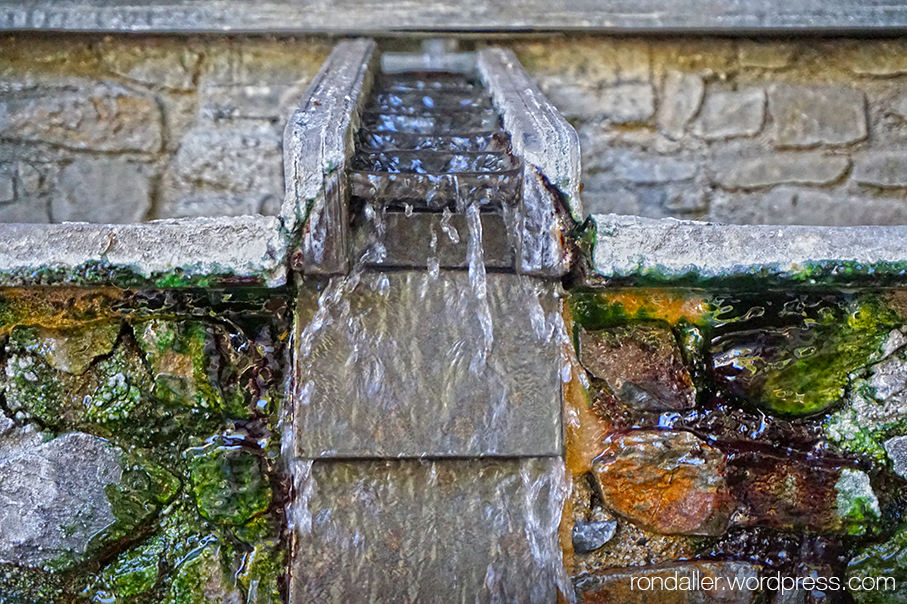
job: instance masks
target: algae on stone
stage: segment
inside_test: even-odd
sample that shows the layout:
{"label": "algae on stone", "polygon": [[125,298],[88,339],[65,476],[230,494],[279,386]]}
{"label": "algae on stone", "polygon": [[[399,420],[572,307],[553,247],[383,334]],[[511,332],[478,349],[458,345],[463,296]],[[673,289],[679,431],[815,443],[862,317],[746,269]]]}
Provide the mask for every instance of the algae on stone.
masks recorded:
{"label": "algae on stone", "polygon": [[265,512],[271,504],[272,494],[269,478],[262,454],[242,444],[240,439],[227,436],[214,436],[203,446],[190,449],[187,454],[190,479],[197,506],[203,517],[219,525],[232,526],[240,525]]}
{"label": "algae on stone", "polygon": [[[907,526],[901,526],[891,537],[882,543],[869,545],[862,548],[851,558],[844,581],[848,582],[853,579],[857,583],[865,579],[870,580],[878,588],[862,590],[850,590],[851,595],[858,604],[903,604],[907,599]],[[888,585],[882,584],[884,588],[879,588],[879,580],[889,581]]]}

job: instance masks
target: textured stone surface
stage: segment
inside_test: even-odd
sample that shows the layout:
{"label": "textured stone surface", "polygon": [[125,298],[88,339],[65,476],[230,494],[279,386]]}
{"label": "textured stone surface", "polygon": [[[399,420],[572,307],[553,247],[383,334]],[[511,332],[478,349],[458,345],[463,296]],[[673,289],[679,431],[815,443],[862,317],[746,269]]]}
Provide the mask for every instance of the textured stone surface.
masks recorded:
{"label": "textured stone surface", "polygon": [[706,96],[693,129],[698,136],[710,140],[724,139],[738,137],[754,136],[761,130],[764,119],[765,107],[765,92],[760,88],[745,88],[735,91],[721,91],[711,92]]}
{"label": "textured stone surface", "polygon": [[607,438],[605,451],[593,463],[593,470],[606,507],[647,529],[664,534],[721,535],[726,530],[733,506],[725,480],[725,455],[688,432],[654,431],[635,431],[625,434],[613,435]]}
{"label": "textured stone surface", "polygon": [[609,520],[611,521],[591,522],[577,522],[574,526],[572,534],[572,540],[574,551],[580,554],[588,553],[598,549],[612,539],[617,529],[617,521]]}
{"label": "textured stone surface", "polygon": [[773,137],[777,145],[787,147],[809,147],[819,145],[841,145],[864,139],[867,135],[866,103],[864,94],[859,90],[846,86],[804,86],[780,84],[768,87],[769,108],[775,122]]}
{"label": "textured stone surface", "polygon": [[485,303],[475,296],[467,272],[442,271],[439,275],[403,271],[386,273],[366,272],[356,281],[334,277],[326,292],[306,291],[300,298],[298,377],[295,396],[295,454],[300,457],[371,457],[559,454],[561,450],[559,352],[554,330],[559,304],[549,284],[524,277],[488,273]]}
{"label": "textured stone surface", "polygon": [[892,151],[877,151],[858,154],[854,158],[853,179],[860,183],[882,187],[907,187],[907,150],[894,150]]}
{"label": "textured stone surface", "polygon": [[[577,587],[577,601],[582,604],[650,604],[654,602],[661,604],[750,604],[758,601],[761,592],[748,589],[733,589],[729,587],[732,581],[745,583],[749,579],[754,584],[758,584],[761,567],[743,562],[690,562],[660,566],[618,569],[591,576],[580,581]],[[699,589],[692,588],[698,581]]]}
{"label": "textured stone surface", "polygon": [[502,598],[528,604],[548,604],[555,600],[561,553],[556,533],[566,491],[562,477],[562,461],[555,459],[338,462],[315,462],[299,503],[297,551],[292,569],[289,601],[293,604],[361,602],[413,603],[420,602],[492,604]]}
{"label": "textured stone surface", "polygon": [[282,185],[280,134],[269,124],[253,122],[243,127],[215,128],[208,126],[198,127],[186,133],[164,179],[162,216],[176,218],[213,215],[246,215],[262,213],[263,206],[271,199],[273,206],[283,196]]}
{"label": "textured stone surface", "polygon": [[10,284],[41,283],[44,277],[38,269],[59,271],[61,279],[78,282],[82,278],[77,269],[98,265],[121,270],[124,274],[101,271],[92,281],[96,283],[110,283],[122,279],[159,280],[166,277],[170,286],[189,285],[192,279],[233,279],[277,285],[285,282],[285,245],[279,233],[277,219],[266,217],[222,218],[158,221],[147,224],[115,226],[91,225],[7,225],[0,228],[0,281]]}
{"label": "textured stone surface", "polygon": [[147,492],[141,490],[126,496],[139,498],[134,505],[143,513],[133,517],[135,509],[124,510],[116,507],[122,494],[121,482],[126,482],[130,464],[123,452],[102,439],[82,433],[69,433],[45,442],[41,435],[25,430],[3,438],[0,456],[0,562],[32,566],[63,566],[82,560],[115,541],[129,535],[157,512],[158,499],[168,496],[162,484],[147,484]]}
{"label": "textured stone surface", "polygon": [[709,209],[709,220],[726,223],[749,224],[809,225],[828,226],[887,225],[907,224],[907,201],[896,197],[884,197],[845,195],[836,195],[828,192],[782,186],[769,191],[750,194],[724,194],[713,196]]}
{"label": "textured stone surface", "polygon": [[846,56],[846,63],[853,72],[862,75],[885,76],[892,76],[907,73],[907,47],[902,40],[896,40],[884,41],[880,40],[861,44],[854,44]]}
{"label": "textured stone surface", "polygon": [[580,360],[592,375],[604,381],[621,402],[631,407],[648,411],[678,411],[695,407],[695,393],[691,377],[686,367],[679,347],[671,330],[656,326],[639,325],[631,327],[620,327],[595,332],[581,329],[579,333]]}
{"label": "textured stone surface", "polygon": [[861,471],[820,464],[806,458],[790,455],[768,455],[760,451],[732,456],[729,463],[728,482],[733,485],[733,492],[738,504],[732,523],[739,526],[760,526],[783,530],[846,534],[862,534],[878,520],[880,515],[878,501],[869,484],[868,476]]}
{"label": "textured stone surface", "polygon": [[74,375],[82,375],[97,357],[109,354],[113,350],[121,330],[121,324],[117,322],[106,322],[66,329],[30,328],[17,327],[14,340],[18,346],[27,351],[41,355],[52,368]]}
{"label": "textured stone surface", "polygon": [[85,83],[74,90],[63,92],[51,89],[39,89],[24,94],[0,96],[0,136],[13,140],[39,142],[75,149],[95,151],[134,151],[150,153],[158,151],[162,143],[161,111],[152,97],[140,95],[115,85]]}
{"label": "textured stone surface", "polygon": [[755,267],[761,269],[766,276],[796,273],[811,263],[821,266],[846,260],[866,264],[903,261],[903,244],[907,229],[900,227],[877,228],[863,227],[830,228],[819,233],[809,227],[748,226],[744,227],[668,219],[659,220],[611,215],[594,216],[598,227],[598,238],[593,252],[595,269],[598,274],[608,276],[644,276],[654,272],[661,277],[675,278],[692,275],[702,278],[722,277],[742,272],[751,274]]}
{"label": "textured stone surface", "polygon": [[902,477],[907,478],[907,436],[899,436],[888,439],[884,443],[884,447],[893,465],[894,471]]}
{"label": "textured stone surface", "polygon": [[779,69],[789,65],[795,53],[796,46],[789,44],[771,42],[743,41],[738,44],[738,60],[742,66],[769,69]]}
{"label": "textured stone surface", "polygon": [[662,98],[658,108],[656,120],[660,128],[670,137],[676,139],[682,136],[686,126],[700,108],[704,93],[704,84],[700,75],[671,70],[665,76],[662,92]]}
{"label": "textured stone surface", "polygon": [[151,207],[149,169],[145,165],[117,160],[101,159],[76,160],[64,168],[59,174],[57,188],[51,200],[51,215],[54,222],[81,222],[117,224],[142,222]]}
{"label": "textured stone surface", "polygon": [[778,153],[749,158],[719,159],[714,165],[715,179],[722,186],[729,189],[747,189],[786,183],[807,184],[823,184],[833,182],[842,177],[849,164],[849,160],[842,156],[831,156],[816,152],[808,153]]}
{"label": "textured stone surface", "polygon": [[28,5],[6,0],[0,7],[0,25],[8,29],[21,29],[118,32],[175,31],[325,32],[340,35],[352,32],[450,30],[472,31],[593,29],[612,32],[650,30],[699,34],[703,31],[765,30],[888,30],[907,24],[907,11],[878,1],[862,2],[857,0],[784,3],[774,0],[766,4],[757,12],[733,2],[716,4],[711,11],[703,11],[699,3],[683,0],[666,5],[656,0],[635,1],[623,0],[605,5],[591,4],[560,6],[553,10],[550,4],[537,1],[524,3],[516,13],[507,7],[490,6],[478,0],[469,0],[452,12],[447,4],[432,2],[417,8],[405,2],[390,2],[379,13],[357,5],[302,7],[277,3],[263,7],[246,1],[231,1],[224,9],[193,0],[174,0],[165,5],[148,6],[128,0],[121,0],[100,5],[84,4],[62,7],[50,0],[44,0]]}
{"label": "textured stone surface", "polygon": [[546,87],[545,91],[559,111],[569,118],[582,119],[592,119],[603,118],[619,124],[645,121],[654,115],[654,92],[651,84],[635,83],[624,83],[597,89],[580,86],[566,86],[562,85]]}

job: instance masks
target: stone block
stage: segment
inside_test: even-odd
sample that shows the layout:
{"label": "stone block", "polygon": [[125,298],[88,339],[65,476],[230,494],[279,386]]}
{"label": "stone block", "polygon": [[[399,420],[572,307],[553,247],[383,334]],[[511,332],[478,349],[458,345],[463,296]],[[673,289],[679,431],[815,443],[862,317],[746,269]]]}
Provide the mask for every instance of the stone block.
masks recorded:
{"label": "stone block", "polygon": [[[302,458],[559,455],[561,450],[559,347],[554,331],[559,303],[550,284],[530,278],[495,273],[471,283],[468,272],[442,271],[438,273],[401,271],[397,272],[367,272],[358,277],[335,277],[323,292],[304,290],[299,303],[299,346],[295,400],[295,455]],[[484,287],[484,299],[476,294]]]}
{"label": "stone block", "polygon": [[256,121],[250,121],[242,124],[230,123],[224,126],[198,125],[185,135],[164,176],[162,192],[163,202],[161,212],[163,217],[180,217],[210,215],[237,215],[258,213],[268,197],[283,197],[281,137],[273,125]]}
{"label": "stone block", "polygon": [[7,203],[14,201],[16,197],[16,169],[14,164],[8,163],[0,164],[0,204]]}
{"label": "stone block", "polygon": [[44,224],[50,222],[50,217],[49,204],[47,200],[42,198],[24,198],[11,203],[0,204],[0,223],[35,223]]}
{"label": "stone block", "polygon": [[138,94],[118,85],[85,81],[73,89],[41,88],[0,96],[0,137],[15,141],[43,143],[78,150],[113,152],[136,152],[153,153],[161,148],[163,138],[161,113],[154,98]]}
{"label": "stone block", "polygon": [[746,88],[736,91],[720,91],[710,92],[706,97],[693,128],[696,135],[707,140],[717,140],[738,137],[754,136],[762,129],[765,109],[765,92],[760,88]]}
{"label": "stone block", "polygon": [[867,135],[866,99],[863,92],[844,85],[826,85],[814,86],[783,84],[775,84],[768,88],[768,99],[769,112],[774,121],[773,139],[778,147],[811,147],[821,145],[841,145],[863,140]]}
{"label": "stone block", "polygon": [[895,76],[907,73],[907,44],[902,40],[860,40],[842,53],[842,61],[845,66],[858,75],[884,76]]}
{"label": "stone block", "polygon": [[883,151],[868,151],[856,154],[854,158],[853,178],[859,183],[881,187],[907,187],[907,150],[885,150]]}
{"label": "stone block", "polygon": [[683,134],[686,126],[700,108],[704,92],[704,84],[702,79],[698,74],[669,70],[665,76],[663,88],[656,117],[656,121],[660,129],[668,136],[674,139],[680,138]]}
{"label": "stone block", "polygon": [[559,79],[555,82],[542,82],[542,88],[546,95],[564,116],[581,120],[604,119],[618,124],[644,122],[651,118],[655,111],[655,97],[652,85],[647,83],[625,83],[612,85],[597,89],[563,83]]}
{"label": "stone block", "polygon": [[593,463],[593,471],[605,506],[647,530],[664,534],[721,536],[727,528],[734,506],[726,481],[726,455],[688,432],[635,430],[628,433],[609,436],[605,441],[605,450]]}
{"label": "stone block", "polygon": [[115,159],[78,159],[61,170],[58,176],[56,189],[51,199],[51,215],[54,222],[82,222],[116,224],[142,222],[151,207],[150,191],[151,187],[149,177],[152,169],[147,165]]}
{"label": "stone block", "polygon": [[[23,430],[4,437],[0,447],[0,563],[39,567],[48,564],[61,568],[83,561],[122,539],[134,537],[137,529],[155,515],[163,504],[174,497],[178,488],[178,481],[160,468],[149,471],[103,439],[83,433],[69,433],[45,442],[41,435]],[[128,513],[116,506],[121,501],[130,501]]]}
{"label": "stone block", "polygon": [[100,44],[101,62],[102,68],[113,74],[153,88],[160,88],[183,92],[195,89],[201,57],[200,53],[183,44],[162,40],[154,41],[146,39],[141,45],[129,44],[108,39]]}
{"label": "stone block", "polygon": [[738,44],[738,60],[741,66],[768,69],[779,69],[789,65],[796,50],[795,45],[778,42],[767,42],[743,41]]}
{"label": "stone block", "polygon": [[296,551],[291,571],[290,604],[366,602],[383,603],[491,604],[503,600],[528,604],[549,604],[556,600],[561,561],[558,526],[566,493],[561,459],[490,460],[314,462],[298,502]]}
{"label": "stone block", "polygon": [[893,198],[851,195],[843,191],[819,191],[782,186],[764,193],[738,194],[719,193],[711,199],[708,216],[709,220],[731,224],[765,224],[830,226],[895,225],[907,223],[907,200]]}
{"label": "stone block", "polygon": [[601,156],[590,158],[587,167],[606,170],[608,172],[602,175],[601,179],[636,184],[659,184],[673,182],[687,181],[694,178],[698,169],[697,162],[668,155],[646,154],[619,148],[614,148],[603,152]]}
{"label": "stone block", "polygon": [[723,158],[716,160],[713,166],[715,181],[725,189],[748,189],[783,184],[804,184],[817,185],[835,182],[842,177],[851,163],[846,156],[826,155],[820,152],[806,153],[772,153],[756,157],[736,158]]}

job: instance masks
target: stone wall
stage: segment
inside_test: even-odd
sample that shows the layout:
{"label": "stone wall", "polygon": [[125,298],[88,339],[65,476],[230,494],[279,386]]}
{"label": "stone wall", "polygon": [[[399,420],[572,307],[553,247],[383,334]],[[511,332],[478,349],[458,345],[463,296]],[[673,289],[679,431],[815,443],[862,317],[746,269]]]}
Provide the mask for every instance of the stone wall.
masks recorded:
{"label": "stone wall", "polygon": [[[760,40],[709,38],[620,38],[589,35],[480,41],[510,46],[553,102],[577,126],[583,146],[584,200],[587,211],[708,219],[734,223],[901,224],[907,219],[907,42],[897,39],[879,41],[838,39]],[[128,222],[150,218],[218,214],[275,213],[282,191],[281,132],[287,115],[332,47],[329,38],[42,37],[18,35],[0,45],[0,221],[59,221]]]}
{"label": "stone wall", "polygon": [[0,42],[0,222],[52,222],[75,221],[125,223],[155,218],[209,215],[276,214],[283,197],[282,136],[284,122],[332,47],[327,40],[255,38],[147,38],[55,37],[20,35]]}
{"label": "stone wall", "polygon": [[520,41],[510,44],[529,73],[537,78],[543,91],[579,130],[583,152],[584,185],[583,200],[587,214],[609,212],[657,217],[673,216],[739,223],[842,225],[863,224],[903,224],[907,216],[907,45],[903,40],[869,41],[834,39],[765,40],[604,38],[591,36]]}

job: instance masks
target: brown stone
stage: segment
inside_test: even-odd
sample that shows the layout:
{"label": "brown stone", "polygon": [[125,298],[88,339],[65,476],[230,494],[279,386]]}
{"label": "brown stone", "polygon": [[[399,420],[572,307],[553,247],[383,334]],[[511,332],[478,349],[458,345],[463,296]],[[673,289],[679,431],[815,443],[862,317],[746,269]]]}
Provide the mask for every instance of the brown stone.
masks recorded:
{"label": "brown stone", "polygon": [[693,408],[695,404],[695,393],[690,375],[683,361],[682,354],[670,329],[647,325],[637,325],[603,330],[594,332],[582,330],[579,338],[581,362],[592,375],[605,381],[621,402],[633,408],[649,411],[675,411]]}
{"label": "brown stone", "polygon": [[[753,587],[758,581],[760,567],[742,562],[693,562],[666,566],[619,569],[591,576],[581,581],[577,587],[577,601],[583,604],[748,604],[756,601],[760,593],[746,588],[747,580]],[[731,583],[744,586],[738,589],[730,588]]]}
{"label": "brown stone", "polygon": [[726,485],[726,464],[725,455],[690,433],[674,431],[637,431],[608,437],[604,451],[592,466],[605,506],[648,530],[665,534],[706,535],[721,535],[726,530],[734,504]]}
{"label": "brown stone", "polygon": [[732,526],[756,526],[784,530],[832,534],[863,534],[878,514],[878,503],[869,486],[869,480],[861,471],[846,469],[835,463],[817,463],[805,456],[786,453],[773,454],[762,451],[741,452],[730,456],[728,463],[728,484],[739,506],[732,519]]}

